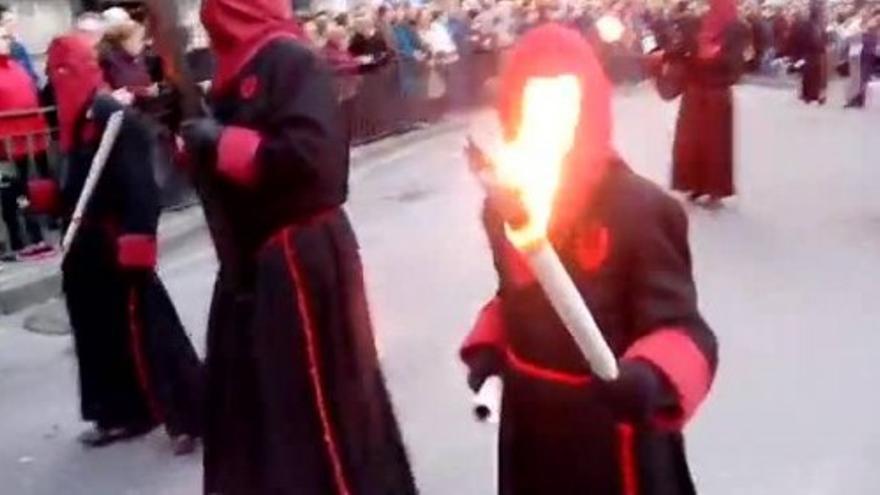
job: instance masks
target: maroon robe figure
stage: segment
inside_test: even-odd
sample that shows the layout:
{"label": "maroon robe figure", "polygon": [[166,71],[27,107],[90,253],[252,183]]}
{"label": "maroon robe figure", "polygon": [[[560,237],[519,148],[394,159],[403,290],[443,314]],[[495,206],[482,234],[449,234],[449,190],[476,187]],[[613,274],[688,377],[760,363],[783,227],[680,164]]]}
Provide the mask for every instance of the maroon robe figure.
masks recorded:
{"label": "maroon robe figure", "polygon": [[156,143],[148,126],[136,111],[125,109],[104,92],[96,51],[86,36],[70,35],[53,40],[48,57],[48,74],[56,93],[68,170],[60,201],[41,199],[32,204],[61,205],[63,215],[69,220],[82,191],[107,120],[113,111],[124,111],[122,127],[83,218],[82,224],[65,257],[62,267],[64,292],[78,358],[82,416],[96,426],[79,438],[83,443],[95,447],[145,433],[162,423],[175,441],[176,453],[189,453],[195,446],[193,440],[201,435],[202,367],[169,297],[155,271],[157,255],[156,235],[160,210],[151,161]]}
{"label": "maroon robe figure", "polygon": [[211,199],[205,205],[220,264],[208,331],[207,423],[205,441],[205,492],[209,494],[408,495],[416,491],[378,360],[365,297],[357,241],[342,207],[347,195],[348,145],[328,67],[301,41],[288,0],[206,0],[201,14],[219,64],[210,100],[214,117],[190,120],[181,127],[187,153],[199,181],[200,193]]}
{"label": "maroon robe figure", "polygon": [[500,430],[500,493],[504,495],[583,494],[620,495],[688,495],[696,492],[688,470],[681,430],[710,390],[717,362],[717,343],[698,310],[687,237],[687,219],[679,204],[653,184],[632,172],[615,154],[611,146],[610,86],[592,50],[578,33],[552,23],[529,32],[513,49],[500,81],[499,114],[507,140],[516,138],[523,89],[528,79],[573,75],[580,79],[582,103],[574,145],[566,161],[549,228],[549,237],[620,365],[620,377],[607,383],[591,374],[587,362],[548,301],[521,254],[507,240],[503,223],[514,219],[495,203],[487,203],[483,218],[499,279],[498,293],[484,308],[460,352],[470,372],[469,384],[476,391],[488,376],[501,375],[504,385]]}
{"label": "maroon robe figure", "polygon": [[707,195],[712,206],[720,205],[719,200],[735,194],[733,173],[734,163],[734,113],[731,87],[739,78],[744,68],[743,49],[746,38],[745,27],[736,21],[736,5],[730,0],[713,0],[708,14],[702,20],[696,41],[684,39],[681,49],[668,54],[658,84],[662,87],[661,94],[664,98],[682,97],[676,129],[673,150],[672,187],[676,190],[689,193],[689,199],[696,200]]}

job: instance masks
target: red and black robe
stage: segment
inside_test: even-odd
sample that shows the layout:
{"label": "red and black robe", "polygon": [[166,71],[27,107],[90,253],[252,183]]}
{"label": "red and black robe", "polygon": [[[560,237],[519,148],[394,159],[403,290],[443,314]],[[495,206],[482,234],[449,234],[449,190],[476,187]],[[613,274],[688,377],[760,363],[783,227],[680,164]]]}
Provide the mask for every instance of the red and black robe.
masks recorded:
{"label": "red and black robe", "polygon": [[[159,215],[158,192],[153,176],[152,159],[156,144],[151,131],[141,116],[130,110],[125,110],[122,127],[85,214],[80,229],[63,262],[63,287],[77,351],[83,418],[103,428],[137,428],[164,423],[170,435],[201,436],[202,394],[202,365],[184,329],[173,304],[155,270],[157,255],[156,235]],[[108,96],[97,98],[91,111],[84,109],[76,127],[67,163],[68,173],[63,189],[63,205],[68,215],[73,211],[89,172],[109,111],[121,108]]]}
{"label": "red and black robe", "polygon": [[[215,79],[211,105],[214,117],[224,126],[217,150],[217,162],[199,186],[220,262],[208,332],[208,421],[205,440],[205,492],[232,495],[261,493],[309,495],[408,495],[416,491],[377,355],[364,290],[358,244],[342,206],[347,196],[349,156],[346,132],[328,68],[284,24],[290,2],[219,0],[206,3],[202,15],[218,54],[219,73]],[[244,32],[253,32],[240,43],[223,44],[222,39],[236,39]],[[231,56],[223,47],[238,52]]]}
{"label": "red and black robe", "polygon": [[[699,33],[680,33],[687,37],[696,35],[697,39],[683,39],[683,52],[669,55],[658,82],[663,97],[670,99],[681,95],[681,99],[673,146],[672,188],[691,193],[695,196],[709,195],[717,199],[735,195],[734,174],[734,110],[731,86],[737,82],[744,68],[744,49],[748,34],[744,25],[736,21],[735,5],[733,12],[725,14],[712,11],[703,19]],[[714,0],[712,5],[726,3],[728,0]]]}
{"label": "red and black robe", "polygon": [[714,335],[699,313],[692,275],[685,214],[679,204],[653,184],[633,173],[624,163],[614,160],[567,236],[557,239],[554,245],[617,359],[647,361],[663,378],[670,403],[646,425],[619,421],[603,398],[598,381],[547,300],[522,257],[506,239],[501,221],[488,207],[483,215],[499,278],[498,294],[485,306],[462,349],[462,357],[471,370],[471,386],[476,389],[490,374],[501,374],[504,384],[500,439],[500,493],[504,495],[570,495],[588,493],[607,495],[683,495],[696,493],[686,461],[682,430],[710,389],[717,363],[717,346]]}

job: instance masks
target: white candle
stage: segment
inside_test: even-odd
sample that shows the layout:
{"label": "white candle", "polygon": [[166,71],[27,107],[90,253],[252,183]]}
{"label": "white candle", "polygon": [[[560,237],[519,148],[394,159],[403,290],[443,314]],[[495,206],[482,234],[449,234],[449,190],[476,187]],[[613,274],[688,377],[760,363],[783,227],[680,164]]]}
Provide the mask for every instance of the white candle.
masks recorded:
{"label": "white candle", "polygon": [[495,374],[486,379],[473,399],[473,411],[475,416],[479,421],[497,425],[500,421],[500,412],[503,393],[503,382],[501,378]]}
{"label": "white candle", "polygon": [[606,381],[617,379],[618,369],[615,357],[606,342],[583,298],[550,243],[546,240],[524,253],[533,272],[552,306],[573,338],[595,374]]}

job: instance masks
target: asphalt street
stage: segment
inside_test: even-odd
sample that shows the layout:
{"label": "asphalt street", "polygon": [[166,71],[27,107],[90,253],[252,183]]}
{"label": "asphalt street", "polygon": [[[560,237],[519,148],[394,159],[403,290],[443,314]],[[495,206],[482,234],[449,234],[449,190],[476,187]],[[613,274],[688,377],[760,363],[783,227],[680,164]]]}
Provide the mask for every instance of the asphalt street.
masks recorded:
{"label": "asphalt street", "polygon": [[[721,340],[721,367],[711,397],[687,431],[689,458],[701,493],[713,495],[866,495],[880,493],[880,387],[875,383],[880,375],[880,303],[880,163],[876,149],[880,110],[860,112],[800,105],[790,91],[749,86],[737,88],[737,198],[718,212],[687,206],[701,309]],[[386,373],[422,492],[427,495],[490,495],[493,489],[493,428],[472,422],[463,369],[457,361],[457,345],[495,284],[489,252],[478,219],[480,195],[463,162],[461,148],[467,131],[487,140],[491,133],[491,113],[475,114],[468,129],[451,130],[429,140],[395,148],[354,167],[349,209],[362,245],[373,319]],[[174,458],[161,431],[144,439],[99,450],[83,450],[74,439],[85,426],[78,419],[74,358],[70,338],[30,334],[20,328],[26,313],[0,319],[0,493],[14,495],[184,495],[200,493],[200,457]],[[663,185],[667,182],[675,105],[661,102],[647,87],[616,96],[616,147],[634,169]],[[204,233],[162,261],[161,273],[200,352],[203,348],[207,310],[216,263]]]}

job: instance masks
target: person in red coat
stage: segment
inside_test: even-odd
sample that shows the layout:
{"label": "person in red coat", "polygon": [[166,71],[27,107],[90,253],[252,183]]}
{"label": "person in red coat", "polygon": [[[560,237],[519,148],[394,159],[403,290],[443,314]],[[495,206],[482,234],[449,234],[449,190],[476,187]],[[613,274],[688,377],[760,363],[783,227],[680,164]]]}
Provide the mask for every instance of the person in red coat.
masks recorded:
{"label": "person in red coat", "polygon": [[611,87],[594,53],[579,33],[557,24],[548,24],[530,31],[514,47],[500,79],[498,113],[507,142],[519,138],[525,88],[531,80],[575,75],[582,91],[572,148],[567,153],[548,228],[549,239],[619,363],[619,378],[606,382],[592,374],[586,360],[550,304],[524,258],[507,238],[505,225],[516,225],[522,209],[509,206],[517,202],[514,192],[492,180],[485,181],[493,201],[485,204],[483,219],[498,274],[498,291],[484,307],[460,352],[469,370],[469,384],[476,392],[492,374],[502,377],[504,390],[500,414],[499,464],[499,493],[503,495],[583,494],[620,495],[693,495],[695,491],[685,455],[683,429],[708,394],[717,367],[717,344],[713,333],[699,312],[687,236],[687,219],[680,204],[654,184],[632,172],[611,147]]}
{"label": "person in red coat", "polygon": [[709,12],[700,20],[700,27],[694,39],[683,38],[678,45],[665,53],[658,80],[661,95],[668,100],[681,95],[681,99],[673,146],[672,188],[687,194],[688,199],[714,209],[723,206],[722,199],[735,195],[734,168],[735,161],[734,106],[732,86],[737,82],[745,67],[744,49],[748,36],[747,28],[737,20],[737,4],[731,0],[711,0]]}
{"label": "person in red coat", "polygon": [[46,152],[49,140],[49,129],[40,108],[37,89],[30,75],[24,67],[12,57],[11,50],[13,38],[0,28],[0,161],[13,162],[16,175],[3,178],[0,189],[3,217],[9,233],[10,247],[24,257],[48,250],[38,223],[26,215],[25,224],[28,236],[27,242],[21,235],[22,199],[26,196],[31,162],[36,166],[36,172],[45,178],[50,173]]}

